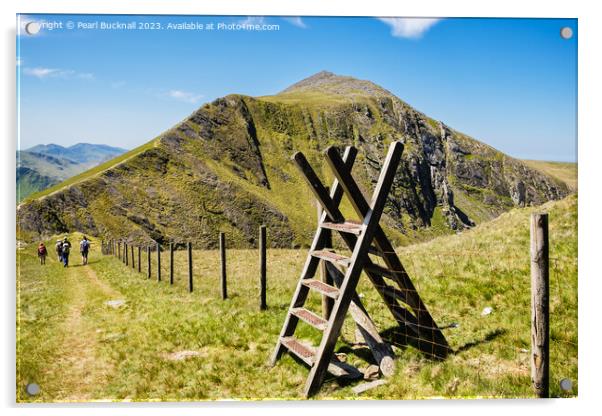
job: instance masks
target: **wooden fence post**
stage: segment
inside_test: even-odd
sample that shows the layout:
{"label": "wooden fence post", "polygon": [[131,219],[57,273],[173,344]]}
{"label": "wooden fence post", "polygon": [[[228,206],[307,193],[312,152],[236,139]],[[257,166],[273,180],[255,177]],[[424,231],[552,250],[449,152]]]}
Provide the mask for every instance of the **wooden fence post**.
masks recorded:
{"label": "wooden fence post", "polygon": [[225,233],[220,231],[219,238],[220,253],[221,273],[221,289],[222,299],[227,299],[227,286],[226,263],[226,248]]}
{"label": "wooden fence post", "polygon": [[129,262],[128,260],[129,258],[128,248],[128,244],[124,242],[124,263],[127,267]]}
{"label": "wooden fence post", "polygon": [[120,259],[121,259],[121,242],[117,242],[118,247],[117,258]]}
{"label": "wooden fence post", "polygon": [[264,310],[267,309],[266,293],[267,287],[266,268],[267,270],[266,259],[266,226],[261,224],[260,229],[259,243],[260,265],[260,310]]}
{"label": "wooden fence post", "polygon": [[138,251],[138,271],[140,274],[141,270],[141,247],[139,246],[137,247]]}
{"label": "wooden fence post", "polygon": [[160,282],[161,280],[161,248],[160,243],[158,243],[156,244],[157,254],[157,281]]}
{"label": "wooden fence post", "polygon": [[132,264],[132,268],[135,269],[135,259],[134,246],[131,246],[131,252]]}
{"label": "wooden fence post", "polygon": [[147,271],[148,275],[147,278],[150,279],[151,277],[151,251],[150,246],[147,246]]}
{"label": "wooden fence post", "polygon": [[193,293],[193,275],[192,254],[192,246],[191,242],[188,242],[187,246],[188,256],[188,274],[189,292]]}
{"label": "wooden fence post", "polygon": [[170,256],[170,274],[169,272],[170,285],[174,285],[174,247],[173,242],[170,242],[169,246]]}
{"label": "wooden fence post", "polygon": [[[332,309],[334,305],[334,299],[322,294],[322,312],[324,319],[328,320],[330,317]],[[333,279],[328,272],[325,260],[320,260],[319,266],[320,280],[324,283],[334,287]],[[323,229],[322,234],[324,241],[324,247],[328,248],[332,248],[332,232],[328,229]],[[318,223],[321,221],[323,210],[321,204],[316,200]],[[330,187],[325,187],[328,192]]]}
{"label": "wooden fence post", "polygon": [[548,214],[533,213],[531,217],[531,244],[530,248],[531,260],[531,341],[532,345],[531,362],[531,377],[534,389],[538,397],[543,398],[549,397],[549,252],[548,229]]}

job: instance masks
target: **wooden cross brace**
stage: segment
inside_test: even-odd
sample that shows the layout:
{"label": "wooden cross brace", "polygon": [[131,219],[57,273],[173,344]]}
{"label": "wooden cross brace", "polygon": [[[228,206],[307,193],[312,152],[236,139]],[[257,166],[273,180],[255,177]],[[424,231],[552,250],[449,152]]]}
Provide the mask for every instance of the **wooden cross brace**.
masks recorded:
{"label": "wooden cross brace", "polygon": [[[402,142],[395,142],[391,145],[370,203],[366,201],[351,174],[357,151],[354,147],[347,147],[342,158],[334,146],[326,150],[327,161],[335,177],[330,194],[326,189],[302,153],[296,153],[293,158],[317,200],[323,208],[322,215],[277,345],[272,358],[272,363],[276,362],[286,348],[285,342],[294,334],[299,317],[296,313],[305,303],[310,287],[308,283],[315,273],[321,258],[334,262],[344,259],[348,270],[344,274],[335,267],[327,267],[337,286],[340,294],[336,299],[328,322],[323,326],[324,333],[321,343],[310,362],[311,368],[305,390],[307,396],[314,394],[321,384],[325,373],[328,368],[346,313],[349,309],[366,339],[377,362],[382,363],[393,356],[391,350],[383,341],[360,301],[355,290],[362,271],[366,273],[396,320],[406,331],[406,337],[415,339],[418,347],[434,356],[443,357],[449,352],[449,346],[419,296],[379,223],[403,150]],[[351,259],[323,251],[325,229],[337,230],[352,253]],[[347,222],[339,209],[343,193],[348,197],[362,224]],[[375,264],[368,256],[369,252],[381,255],[387,268]],[[399,288],[387,285],[384,276],[393,281]],[[403,302],[407,308],[398,303]]]}

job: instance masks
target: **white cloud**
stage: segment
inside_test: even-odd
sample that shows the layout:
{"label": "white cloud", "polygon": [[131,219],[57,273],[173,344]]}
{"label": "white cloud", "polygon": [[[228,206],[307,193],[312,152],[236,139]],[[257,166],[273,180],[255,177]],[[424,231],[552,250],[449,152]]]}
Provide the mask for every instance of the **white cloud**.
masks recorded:
{"label": "white cloud", "polygon": [[126,83],[125,81],[114,81],[116,82],[111,82],[111,88],[116,89],[118,89],[123,87],[127,84]]}
{"label": "white cloud", "polygon": [[35,67],[37,68],[24,68],[23,72],[27,75],[33,76],[41,79],[44,78],[53,77],[57,76],[63,72],[59,69],[51,68]]}
{"label": "white cloud", "polygon": [[199,100],[203,98],[203,95],[181,90],[170,90],[167,94],[167,96],[174,99],[192,104],[196,104]]}
{"label": "white cloud", "polygon": [[238,22],[238,23],[242,25],[261,25],[265,23],[265,17],[261,16],[249,16],[242,20]]}
{"label": "white cloud", "polygon": [[391,27],[391,34],[396,37],[409,38],[419,38],[428,30],[437,23],[441,19],[435,18],[378,18],[384,23]]}
{"label": "white cloud", "polygon": [[31,68],[27,67],[23,69],[23,74],[36,77],[40,79],[53,78],[73,79],[74,78],[88,80],[94,79],[94,74],[90,73],[83,73],[77,72],[73,70],[68,70],[56,68],[37,67]]}
{"label": "white cloud", "polygon": [[307,28],[307,26],[301,17],[295,16],[297,17],[285,17],[284,19],[293,25],[302,28]]}

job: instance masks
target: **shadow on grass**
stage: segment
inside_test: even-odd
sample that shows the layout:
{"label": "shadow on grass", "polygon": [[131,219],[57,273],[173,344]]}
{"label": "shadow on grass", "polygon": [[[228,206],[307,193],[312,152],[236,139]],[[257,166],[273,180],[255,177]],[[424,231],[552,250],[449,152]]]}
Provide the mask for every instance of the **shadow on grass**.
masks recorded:
{"label": "shadow on grass", "polygon": [[505,329],[496,329],[487,333],[482,339],[472,341],[465,344],[454,350],[448,347],[434,343],[430,340],[417,337],[414,333],[404,326],[396,326],[387,329],[381,334],[384,340],[392,345],[404,350],[409,346],[413,347],[422,353],[426,358],[438,361],[444,360],[448,356],[452,354],[458,354],[472,348],[491,341],[507,332]]}
{"label": "shadow on grass", "polygon": [[508,330],[499,328],[488,332],[482,339],[478,340],[471,341],[465,344],[454,351],[454,354],[458,354],[462,352],[466,351],[472,348],[492,341],[498,337],[505,334]]}

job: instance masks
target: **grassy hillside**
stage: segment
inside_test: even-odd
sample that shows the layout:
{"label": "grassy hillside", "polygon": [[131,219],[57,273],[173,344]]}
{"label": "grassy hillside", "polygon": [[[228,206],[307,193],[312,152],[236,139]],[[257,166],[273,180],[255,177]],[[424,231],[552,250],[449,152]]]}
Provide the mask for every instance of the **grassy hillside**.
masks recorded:
{"label": "grassy hillside", "polygon": [[17,203],[27,196],[39,191],[41,189],[47,188],[58,183],[58,181],[48,176],[42,175],[37,171],[24,167],[17,167],[16,180],[17,184],[16,191],[16,201]]}
{"label": "grassy hillside", "polygon": [[[163,256],[163,282],[146,279],[146,257],[143,253],[143,274],[125,266],[115,258],[98,254],[98,241],[94,239],[90,265],[78,266],[77,252],[72,255],[74,267],[64,269],[53,259],[44,267],[37,265],[34,245],[26,245],[17,251],[18,283],[17,385],[18,401],[147,400],[184,400],[300,398],[308,370],[286,355],[273,369],[265,366],[277,338],[306,254],[304,250],[268,249],[268,311],[258,311],[258,266],[256,250],[228,250],[229,301],[222,301],[219,296],[219,252],[194,250],[195,292],[186,293],[185,252],[176,252],[176,284],[171,288],[166,280],[169,264]],[[387,384],[364,393],[361,398],[386,399],[406,399],[432,397],[533,397],[529,373],[530,324],[529,217],[534,208],[514,209],[495,220],[456,235],[437,238],[429,242],[399,249],[400,256],[422,297],[456,353],[441,362],[428,360],[393,336],[394,323],[366,278],[362,278],[358,291],[379,328],[395,347],[397,371]],[[552,268],[550,277],[551,331],[551,393],[555,396],[577,396],[577,199],[576,195],[536,208],[549,212]],[[355,328],[347,321],[336,352],[346,354],[346,360],[362,369],[368,366],[365,349],[351,344]],[[356,398],[351,386],[328,379],[317,398]],[[24,394],[24,386],[33,381],[41,386],[41,395],[32,398]],[[572,392],[562,392],[558,386],[560,378],[571,378],[575,386]],[[298,336],[317,342],[317,334],[302,325]],[[173,353],[193,350],[197,355],[174,362]],[[106,300],[125,299],[125,305],[115,310],[105,304]],[[310,308],[319,308],[319,298],[310,299]],[[490,315],[480,314],[486,306],[493,308]],[[152,271],[156,271],[156,261],[153,255]]]}
{"label": "grassy hillside", "polygon": [[85,171],[77,175],[70,177],[64,181],[57,184],[56,185],[40,191],[31,195],[23,201],[25,203],[32,200],[44,197],[62,189],[67,188],[72,185],[79,183],[93,177],[98,174],[116,166],[132,157],[156,146],[157,141],[156,139],[129,151],[115,158],[109,160],[99,165]]}
{"label": "grassy hillside", "polygon": [[213,235],[224,230],[232,233],[232,244],[239,248],[255,247],[257,227],[264,222],[274,229],[273,245],[282,248],[307,246],[311,238],[315,213],[312,195],[289,157],[301,150],[320,176],[330,183],[331,175],[322,152],[330,146],[356,146],[358,154],[353,173],[362,191],[369,197],[378,178],[388,146],[393,141],[404,142],[404,152],[384,213],[384,225],[396,244],[402,245],[464,230],[494,218],[515,206],[536,205],[565,197],[570,191],[564,183],[420,113],[381,87],[367,81],[321,72],[294,85],[277,95],[257,98],[232,93],[208,103],[149,143],[118,158],[30,197],[19,206],[17,214],[18,234],[23,238],[43,238],[52,234],[76,231],[146,243],[152,240],[164,242],[192,239],[201,247],[214,248]]}
{"label": "grassy hillside", "polygon": [[572,191],[577,191],[578,187],[577,179],[578,175],[578,167],[577,163],[567,162],[553,162],[533,160],[524,160],[525,163],[531,167],[537,169],[562,181],[568,185]]}

